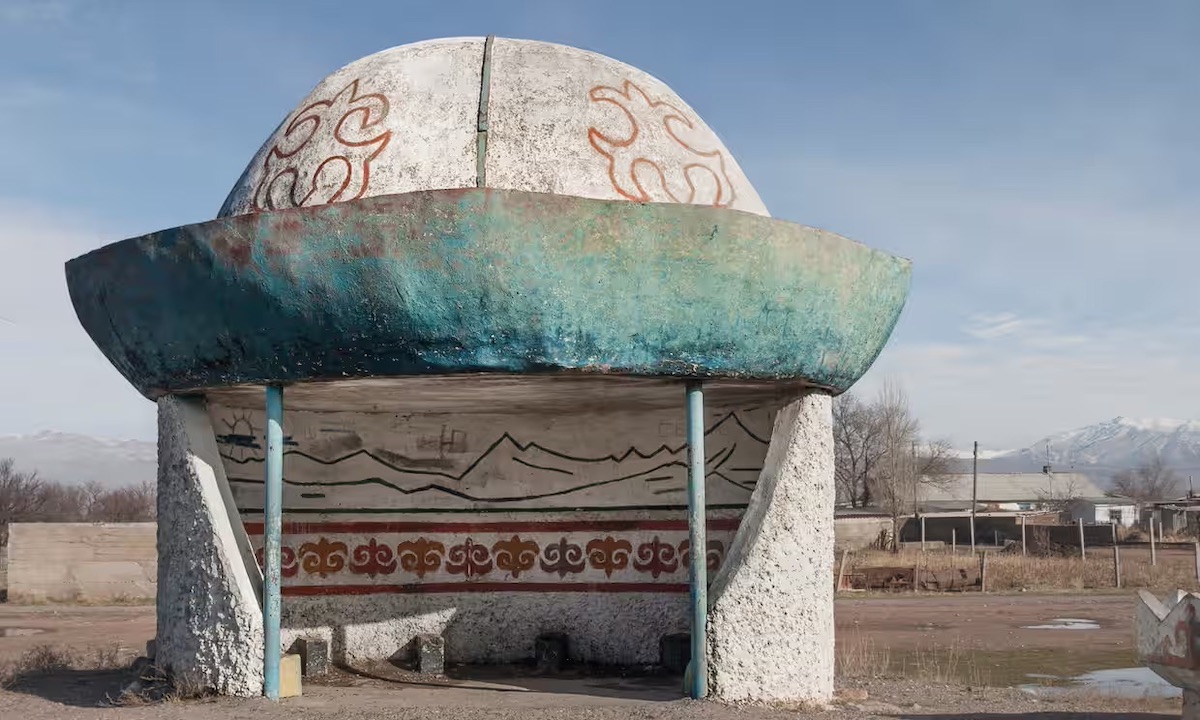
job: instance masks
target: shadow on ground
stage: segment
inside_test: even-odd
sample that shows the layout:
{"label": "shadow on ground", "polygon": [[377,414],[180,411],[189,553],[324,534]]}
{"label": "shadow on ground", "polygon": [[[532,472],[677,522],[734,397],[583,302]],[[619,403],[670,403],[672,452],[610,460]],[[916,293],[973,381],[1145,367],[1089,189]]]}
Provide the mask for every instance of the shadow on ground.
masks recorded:
{"label": "shadow on ground", "polygon": [[652,702],[670,702],[682,699],[682,678],[651,672],[634,672],[612,668],[573,668],[551,675],[540,675],[520,666],[457,666],[448,669],[445,676],[433,677],[421,675],[387,660],[352,666],[337,664],[335,673],[323,680],[323,684],[339,685],[357,680],[383,684],[451,689],[465,691],[589,696],[603,698]]}
{"label": "shadow on ground", "polygon": [[1178,713],[1109,712],[1078,712],[1056,711],[1041,711],[1035,712],[951,714],[942,713],[934,714],[896,714],[889,716],[898,720],[946,720],[951,717],[961,720],[1163,720],[1169,718],[1174,719],[1179,717]]}
{"label": "shadow on ground", "polygon": [[94,708],[108,704],[120,695],[122,689],[131,679],[130,670],[83,670],[63,669],[18,675],[5,688],[10,691],[39,697],[49,701],[73,707]]}

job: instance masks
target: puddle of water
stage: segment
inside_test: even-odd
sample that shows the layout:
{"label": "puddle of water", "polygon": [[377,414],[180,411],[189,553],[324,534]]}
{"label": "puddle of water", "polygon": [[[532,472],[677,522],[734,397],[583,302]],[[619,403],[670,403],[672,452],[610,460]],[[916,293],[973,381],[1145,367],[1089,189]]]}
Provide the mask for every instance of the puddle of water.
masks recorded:
{"label": "puddle of water", "polygon": [[1147,667],[1130,667],[1097,670],[1080,674],[1073,677],[1061,677],[1042,674],[1029,674],[1030,679],[1039,679],[1039,683],[1022,685],[1021,689],[1028,693],[1044,695],[1059,694],[1081,689],[1115,697],[1130,698],[1173,698],[1181,696],[1181,689],[1168,683]]}
{"label": "puddle of water", "polygon": [[5,627],[0,629],[0,637],[22,637],[36,635],[46,631],[42,629],[30,628]]}
{"label": "puddle of water", "polygon": [[1068,630],[1091,630],[1100,629],[1100,625],[1095,621],[1086,619],[1068,618],[1055,618],[1044,624],[1037,625],[1023,626],[1023,629],[1045,629]]}
{"label": "puddle of water", "polygon": [[1009,650],[972,650],[948,648],[918,650],[893,654],[888,657],[890,670],[900,676],[917,678],[930,675],[969,685],[983,685],[1003,687],[1018,687],[1030,684],[1032,680],[1039,680],[1038,685],[1059,685],[1069,683],[1072,679],[1099,671],[1134,667],[1139,662],[1133,647],[1117,649],[1088,649],[1068,647],[1056,648],[1032,648]]}

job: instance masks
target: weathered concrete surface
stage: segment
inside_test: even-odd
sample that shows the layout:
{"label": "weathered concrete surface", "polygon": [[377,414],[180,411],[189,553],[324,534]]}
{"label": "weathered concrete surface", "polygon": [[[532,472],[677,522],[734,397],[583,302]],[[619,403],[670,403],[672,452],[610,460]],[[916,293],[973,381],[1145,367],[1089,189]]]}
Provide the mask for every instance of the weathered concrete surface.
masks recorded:
{"label": "weathered concrete surface", "polygon": [[201,401],[168,396],[159,400],[158,568],[159,572],[157,608],[158,619],[156,664],[175,676],[226,695],[256,696],[262,693],[263,642],[261,608],[256,591],[257,567],[245,563],[240,519],[227,506],[228,490],[209,418]]}
{"label": "weathered concrete surface", "polygon": [[[1180,589],[1161,600],[1147,590],[1139,590],[1135,613],[1135,631],[1139,660],[1173,685],[1187,690],[1200,691],[1200,596]],[[1185,691],[1185,719],[1192,720],[1200,719],[1200,709],[1194,701],[1189,704]]]}
{"label": "weathered concrete surface", "polygon": [[9,526],[9,557],[8,596],[10,602],[79,600],[98,601],[153,599],[156,594],[157,570],[156,527],[154,523],[14,523]]}
{"label": "weathered concrete surface", "polygon": [[692,203],[769,214],[730,152],[693,109],[661,81],[633,67],[595,53],[552,43],[495,38],[489,49],[483,37],[437,39],[391,48],[355,61],[326,77],[282,122],[251,161],[221,208],[220,216],[346,201],[364,197],[428,190],[482,186],[612,200]]}
{"label": "weathered concrete surface", "polygon": [[253,158],[223,204],[218,216],[225,216],[350,200],[360,197],[433,189],[473,187],[476,183],[477,121],[484,38],[447,38],[399,46],[364,57],[329,75],[288,115]]}
{"label": "weathered concrete surface", "polygon": [[322,207],[243,216],[187,226],[110,245],[67,263],[68,284],[79,320],[110,361],[144,394],[253,382],[486,372],[572,371],[617,374],[804,380],[834,391],[844,390],[866,371],[884,345],[905,302],[910,263],[825,231],[744,213],[697,206],[610,202],[497,190],[453,190],[370,198]]}
{"label": "weathered concrete surface", "polygon": [[[337,539],[353,543],[410,539],[419,529],[385,530],[377,523],[358,532],[348,532],[345,523],[357,521],[369,510],[381,513],[379,520],[406,520],[410,523],[462,523],[462,533],[433,530],[425,537],[447,543],[447,548],[471,534],[477,542],[509,539],[515,529],[490,532],[480,525],[485,519],[457,514],[465,510],[489,512],[488,521],[527,522],[580,520],[585,509],[604,512],[601,517],[635,521],[639,510],[680,510],[668,517],[683,521],[687,494],[686,442],[680,388],[674,387],[675,408],[653,411],[580,411],[571,413],[514,413],[482,392],[475,394],[476,413],[417,413],[411,395],[407,413],[284,411],[283,425],[292,442],[285,449],[284,509],[287,524],[299,520],[312,526],[283,539],[290,546],[324,535],[313,516],[341,516]],[[713,510],[745,507],[764,461],[778,399],[772,398],[748,407],[709,406],[703,420],[708,451],[715,459],[706,483],[708,507]],[[264,496],[265,448],[259,439],[266,422],[262,404],[228,408],[210,401],[208,407],[213,426],[223,430],[216,439],[237,506],[258,522]],[[633,566],[619,572],[600,567],[571,578],[592,583],[638,579]],[[662,533],[663,527],[638,529],[636,523],[607,531],[637,544]],[[555,528],[532,536],[542,542],[557,542],[564,533],[592,540],[582,529]],[[384,572],[378,582],[411,582],[423,579]],[[370,580],[347,567],[339,574],[358,584]],[[288,584],[329,580],[299,572]],[[664,583],[686,579],[686,567],[663,576]],[[547,580],[536,567],[514,579]],[[463,579],[429,572],[423,582]],[[728,548],[730,527],[712,536]],[[675,542],[686,537],[686,525],[670,533]],[[347,407],[350,401],[336,401],[331,407]]]}
{"label": "weathered concrete surface", "polygon": [[425,633],[445,637],[446,662],[491,664],[532,660],[537,636],[558,631],[570,635],[570,660],[617,665],[653,664],[658,662],[660,635],[688,629],[688,599],[686,593],[665,594],[552,592],[534,593],[475,592],[452,594],[391,594],[327,597],[285,597],[283,604],[283,647],[302,636],[327,638],[334,661],[351,663],[407,655],[413,638]]}
{"label": "weathered concrete surface", "polygon": [[834,687],[834,614],[832,576],[834,537],[833,521],[834,485],[831,397],[812,391],[778,412],[764,470],[730,551],[728,561],[711,585],[708,649],[711,697],[726,701],[802,701],[822,703],[831,700]]}
{"label": "weathered concrete surface", "polygon": [[426,675],[443,675],[445,670],[445,641],[440,635],[418,635],[414,640],[412,645],[414,666],[417,672]]}
{"label": "weathered concrete surface", "polygon": [[724,143],[683,100],[663,82],[639,69],[598,54],[557,44],[496,38],[492,52],[486,160],[486,186],[609,200],[699,204],[769,215],[766,207]]}

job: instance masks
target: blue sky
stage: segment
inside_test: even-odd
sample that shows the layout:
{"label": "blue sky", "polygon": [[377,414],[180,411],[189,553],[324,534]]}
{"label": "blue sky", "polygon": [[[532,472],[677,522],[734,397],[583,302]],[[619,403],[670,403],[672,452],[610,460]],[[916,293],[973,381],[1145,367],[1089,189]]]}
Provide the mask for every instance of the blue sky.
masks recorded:
{"label": "blue sky", "polygon": [[911,301],[889,347],[857,390],[869,394],[887,377],[903,382],[929,435],[996,448],[1027,444],[1046,433],[1117,416],[1194,418],[1200,391],[1200,315],[1192,288],[1200,258],[1200,3],[1189,0],[738,2],[391,2],[142,2],[118,0],[0,0],[0,426],[0,435],[52,429],[116,437],[154,438],[154,408],[124,383],[77,326],[62,280],[62,262],[105,242],[212,217],[261,141],[323,76],[352,60],[387,47],[434,37],[489,34],[565,43],[600,52],[640,67],[669,83],[724,139],[775,216],[826,228],[914,259]]}

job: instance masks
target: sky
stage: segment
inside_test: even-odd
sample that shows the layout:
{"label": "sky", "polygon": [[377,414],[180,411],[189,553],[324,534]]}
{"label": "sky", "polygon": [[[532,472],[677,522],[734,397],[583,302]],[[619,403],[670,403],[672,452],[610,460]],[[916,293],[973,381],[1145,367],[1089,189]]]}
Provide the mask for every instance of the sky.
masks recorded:
{"label": "sky", "polygon": [[157,230],[212,218],[255,150],[322,77],[351,61],[384,48],[430,38],[489,34],[570,44],[617,58],[665,80],[716,130],[776,217],[837,232],[913,260],[911,298],[886,350],[853,392],[870,397],[886,379],[902,383],[928,436],[995,449],[1024,446],[1049,433],[1121,416],[1183,419],[1200,416],[1200,305],[1193,290],[1200,257],[1200,4],[1192,0],[973,0],[881,0],[567,3],[562,0],[446,3],[309,1],[168,3],[160,0],[0,0],[0,435],[54,430],[109,437],[155,439],[155,409],[108,364],[78,325],[64,285],[62,262],[103,244]]}

